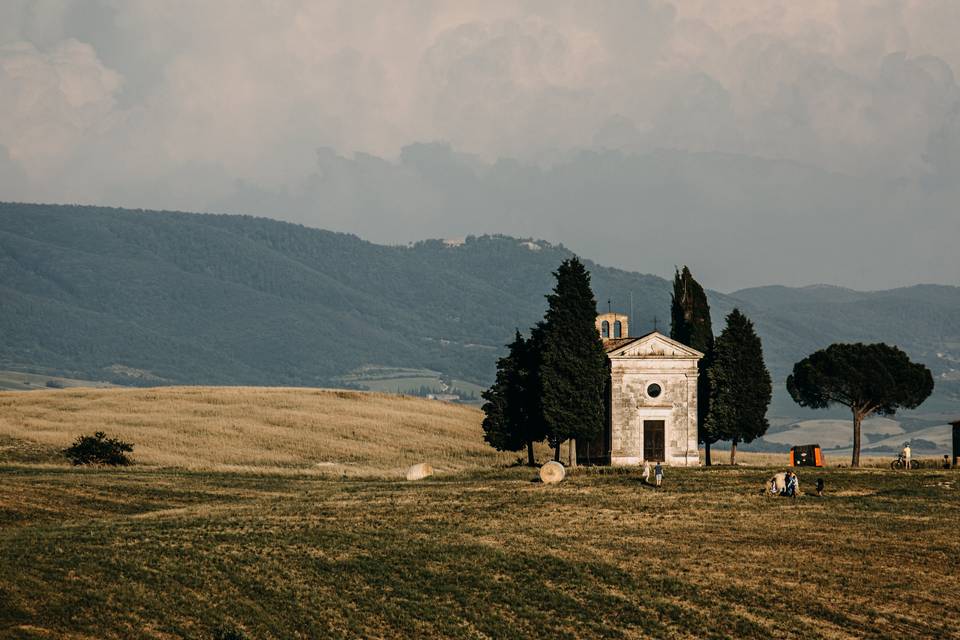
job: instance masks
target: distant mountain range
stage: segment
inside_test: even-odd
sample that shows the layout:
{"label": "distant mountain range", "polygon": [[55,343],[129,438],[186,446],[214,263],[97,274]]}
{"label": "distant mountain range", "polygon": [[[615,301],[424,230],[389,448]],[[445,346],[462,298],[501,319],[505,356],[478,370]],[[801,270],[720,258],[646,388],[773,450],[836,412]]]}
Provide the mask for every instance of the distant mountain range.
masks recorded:
{"label": "distant mountain range", "polygon": [[[0,203],[0,368],[130,384],[336,385],[353,372],[371,366],[430,370],[484,386],[492,380],[496,360],[517,327],[525,331],[542,316],[553,271],[572,252],[561,245],[502,236],[470,237],[461,242],[429,240],[406,246],[379,246],[352,236],[262,218],[86,207]],[[831,286],[750,288],[730,294],[709,293],[717,334],[727,313],[737,305],[756,322],[774,379],[782,382],[794,362],[814,350],[839,341],[883,341],[898,345],[935,372],[938,390],[926,406],[932,411],[960,411],[960,287],[923,285],[886,291],[860,292]],[[671,283],[663,278],[588,263],[599,306],[631,314],[634,334],[650,330],[656,317],[662,330],[668,330]],[[779,392],[773,412],[781,415],[803,415]]]}

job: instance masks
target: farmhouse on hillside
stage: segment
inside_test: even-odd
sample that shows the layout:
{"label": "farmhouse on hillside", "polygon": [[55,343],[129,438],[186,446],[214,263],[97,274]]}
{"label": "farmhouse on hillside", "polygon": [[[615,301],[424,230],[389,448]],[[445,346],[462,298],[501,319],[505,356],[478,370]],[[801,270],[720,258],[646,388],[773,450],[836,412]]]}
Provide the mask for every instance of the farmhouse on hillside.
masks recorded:
{"label": "farmhouse on hillside", "polygon": [[699,465],[697,421],[697,394],[698,362],[703,354],[656,331],[637,337],[629,337],[627,315],[612,313],[598,315],[596,322],[610,365],[605,428],[602,434],[593,441],[577,441],[577,460],[589,464],[638,465],[646,461],[683,466]]}

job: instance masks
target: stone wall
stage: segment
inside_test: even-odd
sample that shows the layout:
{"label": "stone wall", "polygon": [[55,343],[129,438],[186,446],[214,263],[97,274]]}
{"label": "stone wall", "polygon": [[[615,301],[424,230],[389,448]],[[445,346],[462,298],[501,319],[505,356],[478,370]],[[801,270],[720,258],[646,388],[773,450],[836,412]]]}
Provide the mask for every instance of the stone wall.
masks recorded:
{"label": "stone wall", "polygon": [[[697,376],[696,359],[687,359],[644,357],[611,357],[611,400],[610,413],[611,447],[610,464],[642,465],[644,458],[644,420],[662,420],[664,424],[664,463],[675,465],[699,465],[696,416],[697,410],[696,384]],[[654,384],[660,387],[660,394],[653,398],[648,390]]]}

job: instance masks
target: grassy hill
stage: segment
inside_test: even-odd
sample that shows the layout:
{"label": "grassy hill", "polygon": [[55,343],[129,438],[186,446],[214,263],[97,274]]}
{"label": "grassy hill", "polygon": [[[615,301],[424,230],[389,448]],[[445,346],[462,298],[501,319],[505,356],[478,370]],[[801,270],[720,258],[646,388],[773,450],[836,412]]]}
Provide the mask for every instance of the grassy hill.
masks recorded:
{"label": "grassy hill", "polygon": [[292,388],[159,387],[148,389],[71,389],[0,393],[0,462],[28,462],[65,463],[59,452],[78,436],[101,430],[135,445],[134,461],[141,465],[213,471],[252,470],[263,473],[278,473],[398,476],[413,463],[430,462],[439,473],[512,463],[519,454],[499,454],[483,442],[480,426],[482,414],[474,408],[416,398],[365,392]]}
{"label": "grassy hill", "polygon": [[[353,385],[384,389],[450,385],[473,390],[491,383],[496,361],[516,327],[527,328],[541,318],[555,267],[572,253],[564,246],[500,236],[469,237],[462,244],[431,240],[408,246],[379,246],[351,236],[260,218],[82,207],[0,203],[0,368],[131,385],[208,384],[336,386]],[[730,294],[709,293],[718,334],[725,314],[738,305],[755,320],[775,380],[782,381],[795,360],[836,341],[884,341],[897,344],[935,371],[938,391],[923,410],[960,412],[960,287],[919,286],[866,294],[833,287],[763,287]],[[664,328],[669,312],[671,284],[662,278],[614,269],[588,262],[600,307],[610,298],[618,311],[633,312],[632,331],[636,334],[649,330],[656,315]],[[369,371],[430,371],[401,383],[375,381]],[[805,415],[780,391],[773,410],[778,415]]]}

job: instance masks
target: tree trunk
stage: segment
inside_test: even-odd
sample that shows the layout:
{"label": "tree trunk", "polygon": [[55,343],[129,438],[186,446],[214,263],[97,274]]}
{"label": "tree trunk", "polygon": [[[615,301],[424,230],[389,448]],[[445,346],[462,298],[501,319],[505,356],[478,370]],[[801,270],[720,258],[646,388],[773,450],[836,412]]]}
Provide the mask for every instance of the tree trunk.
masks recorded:
{"label": "tree trunk", "polygon": [[534,449],[533,445],[533,441],[528,441],[527,444],[528,466],[532,467],[535,466]]}
{"label": "tree trunk", "polygon": [[711,443],[708,441],[704,443],[705,449],[705,466],[712,466],[711,457]]}
{"label": "tree trunk", "polygon": [[560,462],[560,456],[561,442],[557,441],[556,445],[554,449],[554,461],[559,462]]}
{"label": "tree trunk", "polygon": [[853,446],[851,467],[860,467],[861,428],[861,423],[862,417],[857,409],[853,409]]}
{"label": "tree trunk", "polygon": [[568,466],[571,468],[575,468],[577,465],[577,457],[576,442],[574,438],[568,439]]}
{"label": "tree trunk", "polygon": [[736,465],[736,454],[738,441],[736,438],[731,441],[730,458],[730,465],[732,466]]}

